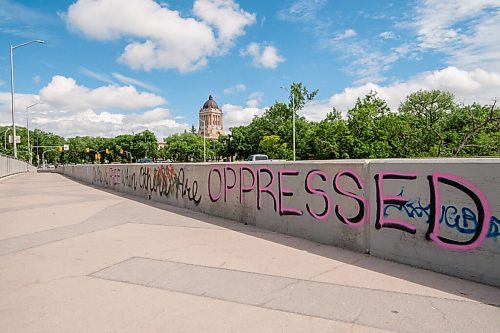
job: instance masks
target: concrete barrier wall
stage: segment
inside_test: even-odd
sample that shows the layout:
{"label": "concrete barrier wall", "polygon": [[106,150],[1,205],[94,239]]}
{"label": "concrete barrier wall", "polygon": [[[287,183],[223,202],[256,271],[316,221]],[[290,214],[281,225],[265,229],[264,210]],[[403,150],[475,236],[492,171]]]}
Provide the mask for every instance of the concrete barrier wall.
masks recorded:
{"label": "concrete barrier wall", "polygon": [[379,257],[493,285],[500,286],[500,220],[499,193],[500,159],[354,160],[259,164],[255,163],[203,164],[150,164],[61,166],[57,171],[84,182],[229,219],[324,243],[371,254]]}
{"label": "concrete barrier wall", "polygon": [[0,178],[6,176],[22,172],[36,172],[37,168],[33,166],[24,161],[19,160],[12,157],[0,154]]}

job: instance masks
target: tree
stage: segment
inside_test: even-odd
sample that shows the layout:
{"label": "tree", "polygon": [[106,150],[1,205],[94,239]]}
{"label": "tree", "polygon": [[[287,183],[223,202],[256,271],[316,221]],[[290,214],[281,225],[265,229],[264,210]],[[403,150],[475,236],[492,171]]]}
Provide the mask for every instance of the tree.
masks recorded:
{"label": "tree", "polygon": [[412,139],[416,141],[411,143],[419,147],[422,156],[442,156],[444,147],[446,143],[444,129],[446,118],[456,110],[457,106],[454,100],[453,94],[437,90],[427,91],[420,90],[420,91],[410,94],[403,103],[399,106],[399,112],[407,115],[412,123],[412,127],[415,133]]}
{"label": "tree", "polygon": [[390,156],[390,148],[389,141],[390,139],[389,134],[381,125],[385,117],[390,111],[385,101],[377,97],[377,92],[371,92],[362,99],[358,99],[354,107],[348,111],[348,128],[352,139],[352,146],[349,154],[351,158],[385,158]]}
{"label": "tree", "polygon": [[306,151],[305,159],[336,159],[349,158],[349,154],[352,144],[352,139],[346,120],[342,119],[341,113],[334,108],[331,112],[327,114],[326,118],[318,123],[311,123],[309,127],[309,131],[304,141],[308,148]]}
{"label": "tree", "polygon": [[[203,138],[195,134],[189,133],[183,133],[181,134],[174,134],[169,137],[164,139],[166,146],[166,156],[171,160],[177,162],[182,162],[203,161]],[[210,148],[210,142],[208,139],[206,143],[207,152],[207,156],[211,156],[215,154],[213,152]]]}
{"label": "tree", "polygon": [[137,159],[144,158],[156,158],[158,153],[158,146],[156,138],[153,132],[149,130],[144,130],[143,132],[135,134],[132,140],[133,144],[132,151],[133,156]]}
{"label": "tree", "polygon": [[282,142],[279,136],[275,135],[269,136],[264,136],[259,145],[260,147],[260,151],[267,155],[271,159],[291,159],[292,155],[292,151],[288,148],[286,143]]}
{"label": "tree", "polygon": [[[284,147],[293,147],[292,108],[296,113],[302,109],[307,102],[313,99],[317,94],[318,90],[310,91],[300,83],[292,83],[290,87],[289,103],[276,102],[260,116],[256,116],[248,126],[242,126],[231,129],[232,133],[235,152],[239,158],[245,158],[251,154],[262,153],[262,148],[260,144],[265,136],[272,137],[274,141],[278,137],[279,141],[274,143],[283,148],[280,154],[289,158],[292,156],[287,153]],[[300,159],[306,156],[309,148],[306,143],[302,138],[306,137],[309,130],[310,124],[304,117],[296,116],[296,137],[297,155]],[[265,142],[269,140],[269,137]]]}
{"label": "tree", "polygon": [[491,106],[483,106],[476,103],[470,106],[465,106],[457,109],[450,119],[455,125],[453,128],[459,137],[453,149],[454,158],[460,154],[464,156],[495,155],[500,155],[500,108],[496,106],[496,99]]}
{"label": "tree", "polygon": [[[243,159],[250,155],[255,153],[259,151],[259,146],[260,140],[261,134],[256,132],[257,128],[251,124],[247,126],[232,127],[231,130],[232,136],[229,142],[229,150],[230,156],[233,156],[237,159]],[[258,137],[259,141],[256,141]]]}

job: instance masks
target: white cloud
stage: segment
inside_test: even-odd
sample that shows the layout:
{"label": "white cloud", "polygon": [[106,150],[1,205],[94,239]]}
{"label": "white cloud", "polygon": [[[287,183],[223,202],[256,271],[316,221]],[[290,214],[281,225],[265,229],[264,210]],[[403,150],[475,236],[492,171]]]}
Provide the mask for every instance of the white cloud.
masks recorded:
{"label": "white cloud", "polygon": [[[341,67],[345,72],[353,76],[356,80],[355,84],[361,84],[369,82],[382,82],[386,80],[384,73],[388,71],[396,61],[404,55],[391,48],[389,50],[378,48],[376,44],[371,40],[358,35],[354,29],[348,28],[339,34],[339,22],[334,20],[324,8],[327,3],[327,0],[296,0],[287,8],[279,12],[278,17],[283,20],[301,23],[304,30],[312,35],[312,39],[318,48],[324,50],[329,50],[333,55],[345,61],[345,65]],[[382,17],[374,17],[371,15],[363,15],[372,19],[379,19]],[[388,37],[387,32],[384,36]]]}
{"label": "white cloud", "polygon": [[235,37],[243,35],[246,26],[254,23],[256,19],[255,14],[248,13],[240,9],[239,5],[231,0],[196,0],[193,6],[193,11],[197,17],[201,18],[205,22],[210,25],[215,27],[218,31],[219,40],[225,45],[231,45]]}
{"label": "white cloud", "polygon": [[255,116],[261,116],[265,111],[268,107],[259,107],[262,101],[264,94],[261,92],[254,92],[249,95],[246,103],[246,107],[238,105],[229,104],[225,104],[222,106],[224,121],[224,126],[227,131],[232,127],[251,124],[250,123]]}
{"label": "white cloud", "polygon": [[351,29],[347,29],[342,33],[339,34],[333,39],[338,40],[342,40],[355,37],[357,34],[355,30]]}
{"label": "white cloud", "polygon": [[151,93],[139,92],[132,86],[120,86],[112,85],[104,86],[93,89],[78,85],[74,79],[58,75],[53,77],[51,82],[45,87],[40,90],[40,96],[43,101],[57,108],[63,109],[102,108],[111,108],[132,109],[154,107],[166,103],[166,100],[162,97]]}
{"label": "white cloud", "polygon": [[263,114],[265,110],[264,108],[248,107],[245,108],[239,105],[225,104],[222,108],[224,116],[224,126],[227,131],[232,127],[244,125],[248,125],[252,120],[255,116],[259,116]]}
{"label": "white cloud", "polygon": [[252,63],[254,66],[258,67],[275,69],[279,63],[286,61],[282,56],[278,55],[277,50],[274,46],[262,46],[258,43],[253,42],[248,45],[245,49],[241,51],[241,54],[245,56],[250,56],[253,58]]}
{"label": "white cloud", "polygon": [[169,112],[165,109],[158,108],[141,113],[129,114],[113,113],[105,111],[101,112],[97,112],[91,109],[79,111],[71,115],[63,114],[51,113],[49,118],[47,115],[35,113],[30,119],[33,126],[65,137],[84,136],[90,135],[90,136],[113,137],[122,134],[128,134],[141,132],[147,129],[153,131],[159,141],[168,136],[174,133],[181,132],[189,129],[188,124],[178,122],[169,118],[162,118],[159,116],[169,117]]}
{"label": "white cloud", "polygon": [[231,94],[245,91],[246,90],[246,86],[242,83],[239,83],[234,86],[224,89],[224,94]]}
{"label": "white cloud", "polygon": [[395,34],[391,31],[386,31],[381,33],[380,32],[379,37],[380,37],[384,39],[392,39],[396,38]]}
{"label": "white cloud", "polygon": [[156,92],[160,91],[160,89],[154,85],[126,76],[122,74],[118,73],[114,72],[116,73],[112,73],[112,76],[122,83],[127,84],[131,84],[135,86],[138,86],[147,90]]}
{"label": "white cloud", "polygon": [[333,106],[344,113],[355,105],[357,98],[362,98],[371,91],[376,91],[379,97],[385,100],[393,111],[397,110],[401,102],[403,102],[408,95],[419,90],[430,90],[435,89],[452,92],[456,97],[456,101],[468,104],[475,102],[486,104],[490,104],[494,98],[498,98],[500,89],[500,73],[488,72],[481,69],[477,69],[469,71],[461,70],[454,67],[448,67],[441,70],[422,73],[405,82],[397,82],[393,84],[384,86],[373,83],[369,83],[356,87],[350,87],[330,97],[329,100],[317,101],[306,105],[301,113],[309,119],[317,121],[323,119],[327,113],[331,111]]}
{"label": "white cloud", "polygon": [[35,75],[33,78],[33,82],[36,84],[39,84],[41,81],[41,79],[39,75]]}
{"label": "white cloud", "polygon": [[198,0],[194,2],[193,11],[200,20],[190,17],[182,17],[180,13],[163,6],[152,0],[104,0],[100,1],[86,0],[79,0],[68,8],[66,19],[68,26],[73,29],[81,32],[88,37],[105,41],[123,38],[132,41],[127,44],[123,53],[118,60],[134,69],[143,69],[147,71],[159,68],[173,68],[183,72],[193,71],[204,67],[208,62],[208,57],[223,54],[233,43],[234,39],[243,34],[246,26],[255,23],[255,15],[244,11],[232,0]]}
{"label": "white cloud", "polygon": [[258,108],[262,101],[264,94],[265,93],[259,92],[255,92],[251,94],[250,94],[246,103],[247,107],[250,108]]}
{"label": "white cloud", "polygon": [[19,37],[30,39],[45,39],[50,40],[51,38],[45,30],[45,25],[54,23],[54,17],[50,14],[31,8],[35,6],[21,4],[22,1],[0,0],[0,33],[13,35]]}
{"label": "white cloud", "polygon": [[464,0],[427,0],[417,7],[417,13],[411,25],[417,30],[419,46],[422,50],[437,50],[449,55],[448,63],[455,66],[466,69],[472,69],[479,67],[500,71],[500,44],[495,37],[500,29],[500,2],[496,0],[478,0],[474,1]]}
{"label": "white cloud", "polygon": [[389,53],[383,53],[372,48],[367,45],[366,41],[338,41],[334,39],[333,40],[325,41],[325,46],[329,46],[333,49],[339,51],[341,50],[344,58],[349,60],[348,64],[343,68],[346,72],[358,78],[355,82],[355,84],[362,84],[370,82],[381,82],[387,80],[383,73],[391,68],[392,64],[400,58],[401,54],[392,48]]}
{"label": "white cloud", "polygon": [[[150,129],[161,139],[175,132],[181,132],[190,128],[186,123],[177,122],[168,109],[158,107],[166,102],[164,98],[150,93],[137,92],[133,86],[119,86],[111,85],[92,89],[77,84],[74,79],[61,76],[54,76],[51,82],[45,87],[41,89],[39,95],[15,94],[16,123],[25,126],[25,107],[39,101],[45,102],[30,109],[30,123],[34,127],[66,137],[72,137],[78,135],[86,135],[111,137],[125,133],[140,132],[146,129]],[[0,93],[0,124],[10,124],[10,93]],[[127,113],[122,110],[136,110],[132,113]],[[147,111],[138,111],[145,108]]]}
{"label": "white cloud", "polygon": [[[21,94],[17,93],[16,92],[14,102],[16,123],[20,123],[25,127],[26,119],[25,117],[26,113],[26,106],[31,105],[40,101],[39,96],[35,95],[25,94]],[[12,125],[11,112],[11,92],[0,92],[0,124],[7,125]],[[42,104],[30,109],[30,114],[34,109],[39,109],[45,105]]]}
{"label": "white cloud", "polygon": [[326,0],[297,0],[289,7],[279,12],[278,15],[280,19],[295,22],[303,22],[307,23],[311,22],[315,22],[317,18],[317,13],[323,8],[326,3]]}
{"label": "white cloud", "polygon": [[141,123],[151,124],[160,122],[171,117],[170,112],[168,109],[162,108],[155,108],[155,109],[147,111],[141,114],[132,114],[127,116],[127,119],[132,121],[134,123],[143,122]]}
{"label": "white cloud", "polygon": [[84,67],[81,67],[80,70],[81,73],[86,76],[97,80],[101,82],[112,84],[115,84],[115,82],[107,75],[103,73],[100,73],[96,72]]}

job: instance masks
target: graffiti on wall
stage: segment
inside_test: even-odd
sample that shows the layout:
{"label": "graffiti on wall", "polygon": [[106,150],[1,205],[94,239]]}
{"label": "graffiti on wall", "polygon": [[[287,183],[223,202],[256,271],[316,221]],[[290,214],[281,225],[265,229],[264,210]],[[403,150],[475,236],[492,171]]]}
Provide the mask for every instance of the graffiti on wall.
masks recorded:
{"label": "graffiti on wall", "polygon": [[[370,202],[366,199],[365,186],[362,177],[353,170],[346,169],[331,175],[319,169],[313,169],[304,174],[295,169],[275,169],[267,165],[255,167],[244,165],[237,167],[226,165],[212,167],[208,174],[208,196],[212,203],[226,203],[231,196],[237,195],[241,206],[252,195],[257,210],[270,209],[281,216],[302,216],[306,214],[319,221],[335,218],[340,222],[352,227],[359,227],[370,222]],[[490,206],[482,192],[474,185],[465,180],[450,174],[436,173],[427,176],[429,203],[424,209],[415,207],[410,199],[404,197],[402,192],[397,195],[389,195],[383,187],[389,181],[394,187],[394,182],[410,182],[424,178],[416,173],[380,172],[374,176],[375,194],[375,229],[391,228],[412,234],[417,233],[417,226],[408,218],[420,214],[425,214],[427,226],[426,238],[442,248],[467,251],[480,246],[486,237],[494,238],[498,236],[498,219],[491,215]],[[443,187],[452,188],[471,200],[474,206],[461,208],[442,204]],[[441,226],[452,228],[460,233],[470,235],[468,240],[459,240],[443,236]],[[390,217],[390,208],[409,212],[406,219]],[[290,184],[298,184],[302,183],[307,196],[303,195],[302,191],[289,189]],[[342,200],[334,200],[332,193],[344,198]],[[301,200],[293,200],[300,195]],[[317,201],[323,203],[319,207]],[[317,204],[312,204],[313,199]]]}
{"label": "graffiti on wall", "polygon": [[[454,205],[441,205],[441,210],[439,223],[461,234],[468,235],[475,234],[477,229],[478,220],[478,216],[474,210],[469,207],[458,207]],[[429,223],[431,215],[430,211],[431,203],[423,204],[421,198],[409,200],[403,205],[389,204],[384,207],[384,216],[388,216],[395,211],[403,214],[406,218],[425,223]],[[491,217],[487,238],[493,238],[500,237],[500,220],[494,216]],[[403,187],[397,196],[402,197],[403,195],[404,189]]]}
{"label": "graffiti on wall", "polygon": [[[299,218],[311,218],[319,223],[326,221],[335,221],[356,229],[369,224],[372,216],[375,230],[394,229],[405,233],[421,235],[441,248],[466,251],[477,248],[487,239],[497,240],[500,236],[500,221],[492,213],[488,200],[478,187],[464,179],[451,174],[435,173],[428,175],[405,172],[378,172],[369,180],[353,169],[345,169],[331,173],[316,168],[303,171],[292,167],[278,168],[268,165],[213,165],[206,176],[208,187],[200,188],[198,181],[181,166],[160,165],[123,166],[96,166],[93,170],[93,182],[108,187],[122,187],[149,198],[153,196],[185,200],[199,205],[206,190],[211,204],[235,204],[274,213],[278,215]],[[366,181],[372,181],[373,201],[368,200]]]}
{"label": "graffiti on wall", "polygon": [[186,199],[197,205],[201,202],[201,196],[197,179],[191,180],[186,176],[185,170],[181,167],[177,172],[172,165],[164,165],[152,166],[144,165],[139,168],[139,172],[134,171],[134,168],[126,167],[111,167],[107,168],[98,166],[94,168],[93,182],[105,186],[113,186],[120,185],[135,191],[141,191],[146,193],[150,199],[153,194],[159,196],[170,197],[174,196],[177,199]]}

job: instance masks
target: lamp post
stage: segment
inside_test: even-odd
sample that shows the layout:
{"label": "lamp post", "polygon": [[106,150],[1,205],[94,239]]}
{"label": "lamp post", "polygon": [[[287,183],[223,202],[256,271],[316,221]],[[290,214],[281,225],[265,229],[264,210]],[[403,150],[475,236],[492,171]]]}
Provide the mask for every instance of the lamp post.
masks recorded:
{"label": "lamp post", "polygon": [[13,56],[13,50],[20,47],[33,43],[45,43],[45,41],[41,40],[32,40],[30,41],[16,45],[11,45],[10,48],[10,56],[11,78],[11,108],[12,118],[13,140],[13,154],[14,158],[17,158],[16,131],[15,125],[14,104],[14,79]]}
{"label": "lamp post", "polygon": [[6,135],[9,130],[11,130],[11,128],[9,127],[5,130],[4,135],[4,148],[6,151]]}
{"label": "lamp post", "polygon": [[203,124],[203,140],[204,156],[204,162],[206,162],[206,127],[205,123],[206,124],[204,120],[200,120]]}
{"label": "lamp post", "polygon": [[286,91],[290,95],[292,99],[291,103],[292,113],[292,127],[293,127],[292,132],[292,136],[293,154],[293,161],[297,160],[296,159],[296,136],[295,117],[295,113],[294,96],[288,89],[283,86],[280,87],[280,88]]}
{"label": "lamp post", "polygon": [[29,127],[29,108],[33,107],[39,104],[43,104],[43,102],[37,102],[33,104],[32,105],[26,106],[26,115],[27,137],[27,144],[28,150],[29,164],[32,164],[32,155],[30,147]]}
{"label": "lamp post", "polygon": [[230,134],[228,134],[227,137],[228,146],[227,149],[229,161],[232,162],[233,160],[233,156],[231,147],[232,135]]}

